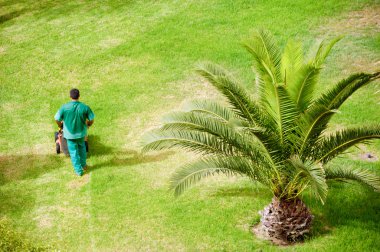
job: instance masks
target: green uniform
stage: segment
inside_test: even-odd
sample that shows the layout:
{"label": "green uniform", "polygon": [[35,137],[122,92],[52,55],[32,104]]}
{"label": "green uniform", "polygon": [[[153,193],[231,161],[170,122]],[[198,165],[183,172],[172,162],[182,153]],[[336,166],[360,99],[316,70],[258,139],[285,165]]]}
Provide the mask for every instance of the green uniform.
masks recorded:
{"label": "green uniform", "polygon": [[76,173],[81,176],[83,173],[83,169],[86,165],[86,149],[84,139],[87,134],[87,130],[86,119],[90,121],[94,119],[95,116],[90,107],[78,101],[73,101],[63,105],[60,109],[59,109],[54,118],[58,121],[63,121],[63,135],[67,140],[68,148],[73,166]]}

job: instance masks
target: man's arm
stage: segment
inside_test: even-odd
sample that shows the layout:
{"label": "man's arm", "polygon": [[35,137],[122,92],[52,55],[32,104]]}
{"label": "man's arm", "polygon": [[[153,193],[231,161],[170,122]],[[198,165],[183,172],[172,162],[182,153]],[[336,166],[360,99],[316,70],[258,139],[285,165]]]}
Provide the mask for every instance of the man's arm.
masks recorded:
{"label": "man's arm", "polygon": [[93,112],[90,107],[87,107],[87,119],[86,124],[89,128],[94,122],[94,118],[95,116]]}
{"label": "man's arm", "polygon": [[57,124],[60,128],[63,128],[63,118],[61,110],[61,108],[60,108],[55,115],[54,118]]}
{"label": "man's arm", "polygon": [[54,118],[54,119],[58,126],[59,127],[62,129],[63,127],[63,118],[62,113],[60,108],[55,115]]}

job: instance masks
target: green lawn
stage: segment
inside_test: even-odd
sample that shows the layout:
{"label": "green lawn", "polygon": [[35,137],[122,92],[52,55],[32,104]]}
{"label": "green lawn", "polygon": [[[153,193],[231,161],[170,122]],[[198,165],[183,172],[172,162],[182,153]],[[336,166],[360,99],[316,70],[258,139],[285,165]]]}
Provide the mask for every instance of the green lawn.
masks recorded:
{"label": "green lawn", "polygon": [[[270,202],[271,194],[259,185],[252,185],[247,179],[218,177],[208,180],[193,188],[176,200],[168,189],[169,176],[181,165],[195,156],[181,151],[152,153],[144,157],[139,154],[141,134],[160,124],[160,117],[169,111],[177,109],[187,100],[199,97],[218,99],[216,92],[193,72],[197,64],[207,59],[231,69],[252,92],[254,77],[250,69],[250,58],[241,45],[255,28],[269,29],[283,43],[290,38],[301,39],[311,50],[320,39],[344,34],[345,38],[337,44],[324,72],[320,89],[324,89],[354,71],[373,71],[380,68],[380,28],[377,21],[380,8],[379,1],[355,0],[316,1],[286,0],[249,1],[243,0],[171,1],[28,1],[0,0],[0,218],[6,218],[15,230],[29,239],[37,246],[48,245],[63,251],[176,251],[180,250],[197,251],[261,251],[283,250],[298,251],[367,251],[380,250],[380,195],[358,185],[331,184],[328,199],[324,206],[306,199],[315,216],[313,235],[306,243],[290,247],[280,248],[255,238],[249,231],[251,225],[258,221],[260,210]],[[95,123],[90,132],[90,173],[81,178],[75,177],[69,159],[55,154],[53,134],[56,129],[53,118],[60,105],[68,101],[68,91],[73,87],[80,88],[82,95],[81,100],[90,105],[96,115]],[[380,122],[380,85],[375,83],[357,93],[344,107],[332,126],[337,127]],[[370,146],[363,146],[334,161],[330,165],[364,167],[380,171],[380,161],[361,160],[358,155],[369,152],[380,158],[380,141]]]}

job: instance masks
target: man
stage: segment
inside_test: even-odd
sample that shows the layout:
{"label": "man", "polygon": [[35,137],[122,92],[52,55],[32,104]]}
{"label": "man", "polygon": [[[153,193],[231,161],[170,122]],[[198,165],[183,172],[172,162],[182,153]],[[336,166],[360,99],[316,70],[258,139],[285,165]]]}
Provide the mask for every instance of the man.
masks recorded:
{"label": "man", "polygon": [[59,127],[63,128],[63,135],[67,142],[69,152],[74,169],[75,173],[79,176],[82,176],[84,172],[87,168],[86,159],[86,153],[85,138],[87,134],[87,128],[93,124],[95,116],[90,107],[78,101],[80,95],[79,90],[74,88],[70,90],[70,96],[72,101],[68,103],[63,105],[58,111],[54,117]]}

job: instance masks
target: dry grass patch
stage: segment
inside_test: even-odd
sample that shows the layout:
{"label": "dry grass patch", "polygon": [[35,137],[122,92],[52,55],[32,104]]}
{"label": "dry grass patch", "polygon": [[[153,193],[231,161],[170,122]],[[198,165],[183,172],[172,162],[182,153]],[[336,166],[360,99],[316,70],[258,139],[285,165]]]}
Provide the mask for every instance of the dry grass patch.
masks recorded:
{"label": "dry grass patch", "polygon": [[118,38],[107,38],[105,39],[104,39],[99,42],[99,46],[104,49],[106,49],[110,48],[115,47],[123,43],[123,40]]}
{"label": "dry grass patch", "polygon": [[72,175],[76,177],[71,181],[68,184],[67,182],[67,187],[71,189],[78,189],[82,187],[90,182],[90,175],[89,173],[85,173],[83,176],[79,177],[75,175]]}
{"label": "dry grass patch", "polygon": [[38,227],[43,229],[48,228],[52,228],[54,224],[54,219],[49,213],[45,212],[42,212],[37,214],[39,215],[33,218],[33,219],[37,224]]}
{"label": "dry grass patch", "polygon": [[[373,72],[378,70],[380,66],[380,60],[376,59],[373,54],[373,50],[365,46],[358,47],[358,40],[367,37],[373,37],[378,35],[380,31],[380,5],[374,5],[376,6],[367,7],[361,10],[353,11],[347,13],[342,16],[332,19],[321,26],[317,31],[318,36],[322,38],[334,36],[345,36],[345,39],[339,43],[339,47],[344,49],[345,54],[339,55],[339,61],[343,64],[339,67],[342,75],[347,75],[353,72]],[[347,38],[351,36],[351,40]]]}
{"label": "dry grass patch", "polygon": [[375,155],[375,154],[368,152],[364,153],[359,154],[359,158],[362,160],[370,162],[375,162],[379,160],[378,156]]}
{"label": "dry grass patch", "polygon": [[369,33],[372,35],[376,35],[380,30],[380,5],[375,6],[371,6],[361,10],[356,11],[352,11],[345,14],[341,17],[333,19],[324,25],[319,31],[323,34],[335,35],[338,34],[342,35],[342,34],[358,36]]}
{"label": "dry grass patch", "polygon": [[82,218],[85,216],[83,211],[82,208],[73,206],[62,206],[57,205],[53,206],[42,206],[35,210],[32,216],[34,216],[33,219],[36,223],[39,228],[50,228],[54,226],[55,225],[59,224],[60,220],[59,216],[63,215],[66,216],[74,216],[77,218]]}
{"label": "dry grass patch", "polygon": [[355,160],[359,160],[369,162],[375,162],[379,161],[380,153],[380,151],[375,148],[374,146],[370,146],[362,144],[358,146],[357,151],[355,151],[349,155],[351,159]]}
{"label": "dry grass patch", "polygon": [[[2,111],[2,113],[6,114],[11,113],[16,113],[17,110],[23,109],[25,105],[17,101],[14,101],[10,102],[6,102],[1,105]],[[0,49],[0,54],[1,52],[1,47]]]}
{"label": "dry grass patch", "polygon": [[[349,54],[345,54],[340,57],[343,67],[341,74],[346,76],[353,73],[354,72],[373,72],[378,71],[378,70],[380,66],[380,61],[374,62],[370,60],[371,56],[372,56],[370,51],[366,51],[362,52],[361,56],[357,56],[353,57],[353,56]],[[345,45],[350,47],[351,46],[347,45],[348,41]]]}

